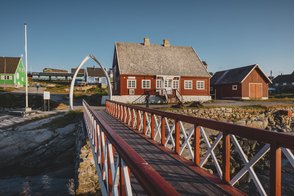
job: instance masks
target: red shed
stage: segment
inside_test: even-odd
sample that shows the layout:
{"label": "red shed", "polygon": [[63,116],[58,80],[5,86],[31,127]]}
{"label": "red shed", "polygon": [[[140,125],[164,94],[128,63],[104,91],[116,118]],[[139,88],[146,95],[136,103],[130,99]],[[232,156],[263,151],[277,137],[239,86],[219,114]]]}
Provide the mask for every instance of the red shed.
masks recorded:
{"label": "red shed", "polygon": [[253,65],[247,66],[228,70],[216,72],[213,76],[210,81],[211,85],[210,90],[212,95],[216,92],[216,98],[231,99],[268,99],[268,86],[271,82],[271,81],[257,64]]}
{"label": "red shed", "polygon": [[123,102],[136,103],[141,103],[145,102],[146,95],[150,97],[150,102],[157,102],[166,101],[170,102],[187,101],[203,101],[211,99],[210,94],[210,76],[200,59],[192,47],[182,46],[170,46],[169,41],[165,38],[163,45],[150,44],[149,39],[145,38],[143,43],[128,43],[116,42],[115,46],[113,62],[113,95],[114,95],[113,99]]}

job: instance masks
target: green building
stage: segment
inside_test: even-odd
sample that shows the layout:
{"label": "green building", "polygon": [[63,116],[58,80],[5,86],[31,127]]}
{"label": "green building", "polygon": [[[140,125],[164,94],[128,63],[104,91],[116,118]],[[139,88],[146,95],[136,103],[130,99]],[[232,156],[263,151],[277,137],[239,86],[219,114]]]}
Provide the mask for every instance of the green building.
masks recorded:
{"label": "green building", "polygon": [[25,70],[23,65],[22,60],[20,57],[0,57],[0,87],[11,87],[16,88],[25,86],[26,80]]}

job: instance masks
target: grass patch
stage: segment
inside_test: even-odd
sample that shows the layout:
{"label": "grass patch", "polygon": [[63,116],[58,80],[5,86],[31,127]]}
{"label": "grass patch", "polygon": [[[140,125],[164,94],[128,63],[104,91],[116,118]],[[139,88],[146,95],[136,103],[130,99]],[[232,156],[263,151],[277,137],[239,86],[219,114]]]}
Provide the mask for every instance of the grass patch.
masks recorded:
{"label": "grass patch", "polygon": [[258,110],[263,110],[267,109],[267,106],[262,105],[258,104],[258,105],[242,106],[243,109]]}
{"label": "grass patch", "polygon": [[2,87],[0,87],[0,92],[11,92],[15,89],[14,88],[8,87],[5,89]]}
{"label": "grass patch", "polygon": [[64,116],[53,119],[52,121],[44,125],[46,127],[48,127],[54,129],[58,128],[62,128],[70,124],[75,123],[83,119],[83,110],[81,109],[79,110],[72,110],[70,111],[66,114]]}

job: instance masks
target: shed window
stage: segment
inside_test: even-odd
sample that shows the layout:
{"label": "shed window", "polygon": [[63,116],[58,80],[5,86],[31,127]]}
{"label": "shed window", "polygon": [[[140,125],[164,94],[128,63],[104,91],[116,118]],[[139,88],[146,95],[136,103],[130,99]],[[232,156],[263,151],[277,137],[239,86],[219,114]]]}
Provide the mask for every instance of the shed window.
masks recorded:
{"label": "shed window", "polygon": [[136,88],[136,80],[127,80],[127,88]]}
{"label": "shed window", "polygon": [[184,89],[192,89],[192,81],[190,80],[185,80],[184,83]]}
{"label": "shed window", "polygon": [[204,81],[197,81],[197,89],[200,90],[204,90],[205,89],[204,85]]}
{"label": "shed window", "polygon": [[150,89],[151,87],[150,82],[151,84],[151,80],[142,80],[142,89]]}
{"label": "shed window", "polygon": [[237,85],[232,85],[232,90],[237,90]]}

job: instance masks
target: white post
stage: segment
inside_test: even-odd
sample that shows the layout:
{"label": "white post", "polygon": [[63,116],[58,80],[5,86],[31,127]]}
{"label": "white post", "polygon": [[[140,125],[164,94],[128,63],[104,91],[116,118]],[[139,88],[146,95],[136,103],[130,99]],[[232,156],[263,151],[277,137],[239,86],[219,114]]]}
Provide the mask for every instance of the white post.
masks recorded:
{"label": "white post", "polygon": [[28,80],[27,77],[27,35],[26,22],[25,25],[25,63],[26,65],[25,72],[26,88],[26,106],[25,110],[26,112],[31,111],[31,108],[28,107],[28,95],[27,80]]}

